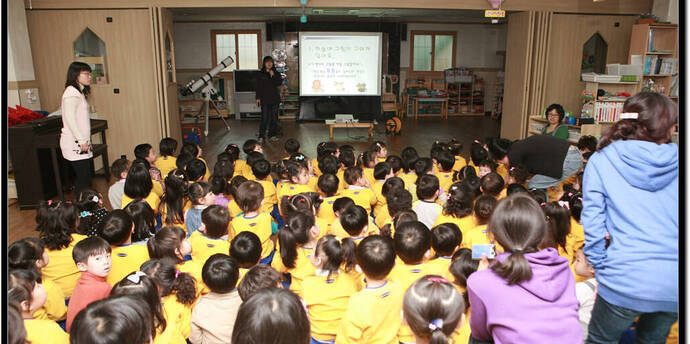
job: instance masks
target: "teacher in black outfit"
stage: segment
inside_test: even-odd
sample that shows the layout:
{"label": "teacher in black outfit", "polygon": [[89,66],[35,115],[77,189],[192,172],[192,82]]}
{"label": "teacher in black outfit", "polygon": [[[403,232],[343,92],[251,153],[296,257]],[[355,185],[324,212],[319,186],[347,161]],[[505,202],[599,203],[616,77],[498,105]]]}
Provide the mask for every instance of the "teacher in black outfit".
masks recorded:
{"label": "teacher in black outfit", "polygon": [[265,133],[268,128],[268,137],[270,141],[278,141],[278,115],[280,100],[280,96],[278,87],[282,84],[282,79],[280,75],[275,69],[274,62],[271,56],[264,57],[260,75],[257,80],[256,95],[256,100],[257,106],[261,106],[261,122],[258,137],[261,142],[265,142]]}

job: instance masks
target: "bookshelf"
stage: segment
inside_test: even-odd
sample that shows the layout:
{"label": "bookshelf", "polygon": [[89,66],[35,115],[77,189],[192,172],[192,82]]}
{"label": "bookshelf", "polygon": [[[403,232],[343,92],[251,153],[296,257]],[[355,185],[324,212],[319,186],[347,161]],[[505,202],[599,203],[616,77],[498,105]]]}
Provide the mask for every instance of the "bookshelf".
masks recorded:
{"label": "bookshelf", "polygon": [[677,83],[676,79],[678,74],[678,26],[674,24],[647,23],[645,24],[633,24],[629,54],[629,63],[632,63],[633,55],[639,55],[644,66],[644,74],[639,82],[640,86],[637,91],[648,90],[660,93],[670,97],[677,102]]}

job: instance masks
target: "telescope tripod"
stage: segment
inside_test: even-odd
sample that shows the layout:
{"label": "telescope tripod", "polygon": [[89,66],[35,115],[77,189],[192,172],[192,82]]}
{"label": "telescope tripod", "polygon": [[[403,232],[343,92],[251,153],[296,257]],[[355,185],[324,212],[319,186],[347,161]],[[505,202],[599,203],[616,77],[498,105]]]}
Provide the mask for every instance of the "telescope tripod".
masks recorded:
{"label": "telescope tripod", "polygon": [[204,135],[207,136],[209,131],[209,111],[211,106],[215,110],[218,116],[224,123],[228,131],[230,131],[230,127],[228,123],[222,115],[219,110],[218,106],[215,101],[211,99],[211,95],[217,93],[213,85],[209,83],[203,88],[202,93],[204,100],[199,110],[195,116],[195,125],[198,125],[199,119],[203,112],[205,122],[205,126]]}

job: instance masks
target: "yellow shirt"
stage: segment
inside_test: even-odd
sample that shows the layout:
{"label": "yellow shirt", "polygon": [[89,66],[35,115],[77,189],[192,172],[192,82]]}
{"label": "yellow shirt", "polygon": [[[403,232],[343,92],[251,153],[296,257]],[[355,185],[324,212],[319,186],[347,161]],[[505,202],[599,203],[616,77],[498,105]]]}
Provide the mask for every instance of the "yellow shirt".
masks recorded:
{"label": "yellow shirt", "polygon": [[387,212],[387,202],[386,198],[382,194],[382,188],[385,181],[383,180],[378,180],[372,185],[372,189],[376,198],[376,203],[374,206],[374,216],[378,218],[382,214]]}
{"label": "yellow shirt", "polygon": [[[487,225],[480,225],[467,232],[462,241],[461,248],[467,248],[472,249],[472,245],[476,245],[493,244],[489,239]],[[505,251],[498,243],[494,242],[496,254]]]}
{"label": "yellow shirt", "polygon": [[450,272],[449,269],[452,262],[452,257],[446,257],[440,256],[430,260],[426,262],[426,264],[432,266],[435,272],[450,281],[454,281],[454,278]]}
{"label": "yellow shirt", "polygon": [[170,223],[166,221],[167,213],[167,209],[166,205],[162,201],[159,207],[161,218],[162,223],[163,221],[163,226],[169,226],[167,225],[176,226],[182,228],[187,234],[188,230],[184,221],[184,215],[188,210],[192,208],[192,204],[189,200],[185,200],[183,207],[183,219],[178,223]]}
{"label": "yellow shirt", "polygon": [[207,165],[209,164],[202,158],[200,156],[198,159],[205,163],[205,167],[206,165],[206,170],[204,176],[204,181],[209,181],[210,179],[210,171],[211,167]]}
{"label": "yellow shirt", "polygon": [[316,270],[309,258],[311,255],[313,250],[311,248],[297,247],[297,255],[294,268],[289,268],[284,265],[282,258],[279,253],[280,251],[279,246],[277,252],[272,261],[271,266],[280,273],[289,273],[291,276],[291,281],[290,290],[298,295],[302,295],[302,282],[306,277],[314,275]]}
{"label": "yellow shirt", "polygon": [[219,253],[227,255],[229,254],[230,242],[225,238],[214,239],[208,236],[204,233],[200,231],[194,231],[189,239],[192,247],[192,251],[191,255],[192,261],[195,261],[203,265],[208,259],[208,258],[214,254]]}
{"label": "yellow shirt", "polygon": [[398,344],[398,332],[402,322],[401,313],[404,290],[400,284],[394,281],[388,280],[384,285],[373,288],[366,287],[359,292],[352,295],[336,336],[336,344],[354,343],[363,344]]}
{"label": "yellow shirt", "polygon": [[498,163],[498,165],[496,169],[496,173],[500,175],[503,179],[505,183],[507,181],[508,173],[508,169],[502,163]]}
{"label": "yellow shirt", "polygon": [[452,215],[446,215],[442,213],[438,215],[438,216],[434,224],[434,227],[440,224],[445,223],[451,223],[456,224],[459,228],[463,236],[471,229],[477,226],[476,218],[470,214],[462,218],[458,218]]}
{"label": "yellow shirt", "polygon": [[369,185],[372,186],[375,184],[376,180],[374,177],[374,169],[372,168],[362,168],[363,172],[363,176],[369,181]]}
{"label": "yellow shirt", "polygon": [[[234,176],[236,176],[240,175],[244,176],[245,168],[247,165],[245,160],[237,159],[239,160],[235,160],[234,165]],[[250,170],[251,172],[251,168],[250,166]]]}
{"label": "yellow shirt", "polygon": [[231,218],[235,218],[236,217],[241,213],[243,212],[241,208],[239,206],[234,199],[230,199],[227,207],[230,214]]}
{"label": "yellow shirt", "polygon": [[337,173],[336,175],[339,181],[338,193],[339,193],[344,190],[349,186],[345,181],[344,174],[344,170],[340,169]]}
{"label": "yellow shirt", "polygon": [[399,177],[403,180],[405,187],[409,192],[409,186],[415,184],[416,181],[418,177],[414,171],[410,171],[412,172],[405,173],[401,173]]}
{"label": "yellow shirt", "polygon": [[33,314],[34,319],[58,321],[65,319],[67,308],[65,304],[65,298],[61,288],[56,283],[49,279],[42,278],[42,284],[44,287],[46,294],[46,301],[42,308],[36,310]]}
{"label": "yellow shirt", "polygon": [[27,342],[31,342],[33,344],[40,344],[44,343],[53,344],[70,344],[69,336],[56,322],[51,320],[31,319],[24,319],[24,326],[26,330],[26,338]]}
{"label": "yellow shirt", "polygon": [[331,223],[324,219],[317,217],[316,216],[315,220],[317,227],[318,225],[319,230],[319,234],[317,238],[320,238],[330,233],[330,229]]}
{"label": "yellow shirt", "polygon": [[465,313],[465,319],[463,322],[459,322],[455,330],[451,335],[451,340],[452,338],[453,343],[468,343],[471,334],[471,330],[469,322],[470,316],[470,312],[468,307]]}
{"label": "yellow shirt", "polygon": [[149,253],[146,245],[130,244],[119,246],[111,246],[112,265],[111,270],[106,278],[106,282],[113,286],[132,272],[139,270],[141,265],[145,262],[149,260]]}
{"label": "yellow shirt", "polygon": [[263,188],[264,194],[264,203],[261,210],[270,214],[273,210],[273,206],[277,204],[277,197],[276,188],[272,181],[261,180],[256,182],[259,182]]}
{"label": "yellow shirt", "polygon": [[193,261],[184,261],[184,262],[177,264],[177,269],[184,273],[191,275],[195,279],[196,283],[196,290],[197,298],[203,294],[207,294],[210,290],[206,286],[202,278],[202,272],[203,264]]}
{"label": "yellow shirt", "polygon": [[443,172],[439,171],[436,175],[439,180],[439,186],[447,193],[450,187],[453,183],[453,176],[454,172],[453,171],[447,172]]}
{"label": "yellow shirt", "polygon": [[167,324],[166,333],[169,327],[171,331],[179,331],[184,338],[189,338],[191,331],[191,316],[193,305],[185,305],[177,301],[175,293],[161,298],[163,311]]}
{"label": "yellow shirt", "polygon": [[277,226],[272,222],[272,218],[266,211],[250,217],[243,215],[233,218],[230,225],[230,229],[228,239],[230,242],[235,236],[244,231],[250,231],[258,236],[262,244],[262,252],[261,257],[264,258],[268,257],[274,250],[274,243],[271,239],[273,232],[273,226]]}
{"label": "yellow shirt", "polygon": [[318,192],[318,177],[312,176],[310,176],[309,179],[308,184],[307,184],[314,192]]}
{"label": "yellow shirt", "polygon": [[153,164],[160,170],[161,174],[162,181],[164,181],[170,171],[177,168],[176,164],[177,158],[173,156],[159,156]]}
{"label": "yellow shirt", "polygon": [[465,158],[461,156],[455,156],[455,161],[454,165],[452,169],[454,171],[459,171],[468,164]]}
{"label": "yellow shirt", "polygon": [[343,238],[350,237],[357,241],[357,242],[361,240],[366,236],[377,234],[379,234],[379,228],[375,224],[372,218],[368,216],[368,223],[366,233],[364,236],[358,238],[354,238],[349,235],[343,228],[339,218],[332,223],[331,224],[329,234],[335,235],[337,237]]}
{"label": "yellow shirt", "polygon": [[[282,198],[285,196],[290,196],[305,192],[315,192],[315,189],[314,189],[308,185],[304,184],[295,184],[289,183],[282,186],[278,192],[278,205],[280,210],[282,203]],[[286,216],[283,214],[281,210],[281,215]]]}
{"label": "yellow shirt", "polygon": [[384,211],[382,211],[377,215],[375,219],[375,223],[377,227],[381,228],[386,224],[391,222],[392,218],[389,213],[387,207],[386,207]]}
{"label": "yellow shirt", "polygon": [[[159,210],[160,201],[160,197],[157,193],[152,190],[149,194],[144,200],[149,204],[153,210],[154,214],[158,214]],[[133,201],[134,200],[125,194],[123,194],[121,204],[121,209],[124,209],[127,205]]]}
{"label": "yellow shirt", "polygon": [[247,178],[249,180],[254,180],[249,178],[256,178],[253,174],[252,167],[244,161],[244,163],[241,174]]}
{"label": "yellow shirt", "polygon": [[327,272],[324,274],[306,277],[302,283],[302,297],[308,310],[312,337],[321,341],[332,341],[334,340],[343,315],[347,309],[350,297],[355,293],[359,291],[358,281],[349,274],[345,273],[339,273],[327,278]]}
{"label": "yellow shirt", "polygon": [[318,160],[317,158],[313,158],[312,161],[313,170],[314,174],[318,177],[320,177],[323,173],[320,169],[318,165]]}
{"label": "yellow shirt", "polygon": [[164,194],[164,190],[163,185],[162,183],[154,180],[152,180],[152,185],[153,187],[151,192],[156,194],[159,198]]}
{"label": "yellow shirt", "polygon": [[50,259],[48,265],[43,268],[41,272],[43,278],[49,279],[56,283],[61,289],[65,298],[70,298],[77,281],[80,278],[81,274],[76,265],[71,254],[76,243],[86,238],[87,236],[75,233],[71,234],[72,240],[68,247],[58,250],[45,249]]}
{"label": "yellow shirt", "polygon": [[372,206],[376,205],[377,199],[373,191],[370,189],[358,186],[350,186],[349,188],[342,191],[340,195],[342,197],[348,197],[352,199],[356,205],[363,207],[367,212],[368,215],[371,212]]}
{"label": "yellow shirt", "polygon": [[[330,228],[330,224],[336,219],[333,209],[334,201],[343,196],[335,195],[333,196],[323,198],[323,202],[321,203],[317,217],[322,219],[328,223]],[[328,228],[321,228],[322,232],[328,230]]]}

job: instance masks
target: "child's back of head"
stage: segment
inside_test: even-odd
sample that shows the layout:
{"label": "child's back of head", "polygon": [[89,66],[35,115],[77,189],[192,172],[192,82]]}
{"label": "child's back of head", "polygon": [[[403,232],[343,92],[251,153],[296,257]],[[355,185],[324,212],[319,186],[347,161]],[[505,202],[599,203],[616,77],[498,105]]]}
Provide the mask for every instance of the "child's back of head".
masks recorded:
{"label": "child's back of head", "polygon": [[201,214],[201,220],[204,225],[206,235],[213,239],[218,239],[228,234],[228,227],[230,220],[230,215],[227,207],[219,206],[221,205],[211,205],[203,210]]}
{"label": "child's back of head", "polygon": [[[467,288],[467,278],[478,269],[479,260],[473,259],[472,256],[472,250],[468,248],[462,248],[454,253],[451,261],[450,270],[451,275],[453,275],[455,284],[465,289]],[[467,297],[465,292],[465,299],[467,302]],[[468,308],[469,304],[467,304]]]}
{"label": "child's back of head", "polygon": [[382,196],[386,197],[391,194],[397,191],[397,190],[401,190],[405,189],[405,184],[403,180],[401,178],[397,177],[393,177],[386,179],[386,180],[383,184],[381,191]]}
{"label": "child's back of head", "polygon": [[474,198],[474,194],[467,185],[461,182],[462,183],[455,183],[451,185],[448,191],[448,198],[445,204],[443,213],[446,215],[451,215],[457,218],[461,218],[469,215],[472,213],[472,209]]}
{"label": "child's back of head", "polygon": [[462,326],[460,322],[465,311],[464,301],[461,295],[448,281],[437,275],[427,275],[414,282],[405,294],[403,301],[403,314],[405,320],[417,338],[423,339],[432,344],[444,344],[453,341],[449,338],[458,326]]}
{"label": "child's back of head", "polygon": [[251,151],[256,151],[258,146],[260,149],[260,143],[256,140],[254,139],[250,139],[245,141],[242,147],[243,152],[248,155]]}
{"label": "child's back of head", "polygon": [[339,150],[338,146],[335,142],[331,141],[327,141],[329,142],[320,142],[317,146],[316,150],[317,154],[317,159],[319,159],[327,155],[336,155]]}
{"label": "child's back of head", "polygon": [[363,172],[362,168],[358,166],[353,166],[355,167],[350,167],[345,170],[344,175],[345,182],[350,185],[356,185],[363,177]]}
{"label": "child's back of head", "polygon": [[151,237],[155,231],[156,225],[156,221],[154,211],[147,202],[130,202],[124,209],[131,218],[134,224],[134,230],[132,236],[132,241],[135,242],[143,241]]}
{"label": "child's back of head", "polygon": [[372,151],[368,150],[368,151],[361,152],[357,160],[357,166],[361,168],[373,168],[376,162],[376,153]]}
{"label": "child's back of head", "polygon": [[281,206],[282,213],[288,218],[297,212],[302,212],[310,215],[314,215],[318,214],[320,206],[323,201],[318,193],[314,192],[305,192],[290,196],[283,196]]}
{"label": "child's back of head", "polygon": [[523,185],[519,184],[511,184],[507,186],[506,191],[507,196],[509,196],[516,193],[524,193],[529,194],[529,191]]}
{"label": "child's back of head", "polygon": [[28,237],[19,240],[11,244],[8,248],[7,256],[9,269],[27,269],[32,270],[36,269],[41,265],[45,263],[44,259],[45,246],[42,240],[37,238]]}
{"label": "child's back of head", "polygon": [[193,205],[200,205],[204,204],[206,196],[211,192],[211,185],[203,181],[201,181],[190,184],[188,190],[188,197]]}
{"label": "child's back of head", "polygon": [[346,208],[339,216],[340,222],[343,228],[350,236],[355,237],[362,235],[364,230],[368,224],[368,216],[366,210],[362,207],[357,205],[353,205]]}
{"label": "child's back of head", "polygon": [[388,156],[385,161],[386,162],[391,166],[393,173],[397,175],[403,168],[403,164],[402,160],[399,156],[393,155],[388,155]]}
{"label": "child's back of head", "polygon": [[122,343],[148,343],[152,341],[155,328],[153,313],[146,303],[133,296],[123,295],[124,296],[111,297],[91,303],[75,317],[70,329],[70,343],[84,344],[93,343],[111,344]]}
{"label": "child's back of head", "polygon": [[429,158],[423,157],[415,160],[413,168],[418,177],[420,177],[425,174],[428,174],[433,168],[433,163],[431,159]]}
{"label": "child's back of head", "polygon": [[307,243],[318,235],[318,232],[314,233],[315,225],[315,219],[313,215],[302,212],[295,212],[288,217],[285,227],[278,232],[278,239],[280,246],[280,258],[286,268],[295,268],[297,263],[298,247]]}
{"label": "child's back of head", "polygon": [[238,234],[232,239],[229,252],[231,257],[236,260],[240,268],[248,269],[258,264],[261,258],[262,248],[260,238],[255,233],[248,231],[243,231]]}
{"label": "child's back of head", "polygon": [[365,275],[370,280],[382,280],[386,278],[395,265],[395,253],[393,241],[390,237],[376,235],[372,235],[363,239],[358,245],[356,249],[356,257],[357,263],[360,267]]}
{"label": "child's back of head", "polygon": [[131,162],[125,158],[119,158],[113,162],[110,168],[110,171],[112,175],[115,179],[123,179],[123,174],[127,173],[131,164]]}
{"label": "child's back of head", "polygon": [[412,209],[412,196],[410,192],[405,189],[394,189],[393,191],[386,194],[385,196],[387,203],[387,208],[390,216],[394,217],[402,211]]}
{"label": "child's back of head", "polygon": [[225,294],[230,292],[235,289],[239,276],[239,272],[237,264],[230,256],[220,253],[216,253],[209,257],[202,267],[202,278],[204,283],[212,292],[220,294]]}
{"label": "child's back of head", "polygon": [[440,186],[438,177],[434,175],[424,174],[419,177],[417,181],[417,186],[416,191],[417,197],[421,200],[435,200],[438,195]]}
{"label": "child's back of head", "polygon": [[349,168],[355,166],[356,161],[355,157],[354,152],[353,150],[345,149],[346,150],[341,150],[338,159],[339,163],[343,165],[344,168]]}
{"label": "child's back of head", "polygon": [[488,195],[483,195],[478,197],[475,201],[474,208],[474,215],[480,225],[488,224],[490,218],[497,203],[497,201],[495,197]]}
{"label": "child's back of head", "polygon": [[234,176],[230,182],[229,190],[228,190],[233,198],[233,199],[237,200],[238,196],[237,193],[238,187],[249,180],[246,177],[237,175],[239,176]]}
{"label": "child's back of head", "polygon": [[313,254],[321,260],[320,269],[328,272],[329,276],[331,275],[338,274],[341,268],[346,272],[349,272],[353,270],[356,263],[355,251],[356,245],[352,239],[348,238],[338,238],[332,234],[328,234],[318,240],[314,248]]}
{"label": "child's back of head", "polygon": [[339,164],[338,159],[334,155],[328,154],[318,158],[318,166],[320,170],[323,174],[337,174],[339,169]]}
{"label": "child's back of head", "polygon": [[265,159],[261,158],[261,159],[255,162],[251,165],[252,171],[257,180],[264,180],[270,175],[271,169],[270,163]]}
{"label": "child's back of head", "polygon": [[301,148],[300,142],[293,138],[289,138],[284,144],[284,149],[288,155],[289,155],[300,152],[300,148]]}
{"label": "child's back of head", "polygon": [[438,154],[436,158],[437,161],[440,166],[440,170],[442,170],[442,172],[451,172],[455,163],[455,159],[453,155],[447,150],[443,150],[438,153]]}
{"label": "child's back of head", "polygon": [[179,271],[176,266],[177,262],[171,259],[165,258],[161,259],[153,259],[142,264],[141,269],[146,275],[154,279],[158,285],[161,298],[170,295],[175,295],[175,299],[183,305],[192,306],[196,300],[196,281],[191,275]]}
{"label": "child's back of head", "polygon": [[401,157],[405,173],[407,173],[414,170],[414,163],[419,157],[418,153],[414,147],[405,147],[401,152]]}
{"label": "child's back of head", "polygon": [[237,192],[237,197],[236,201],[241,210],[246,213],[259,211],[264,197],[264,191],[262,186],[260,183],[253,181],[248,181],[243,183],[238,187]]}
{"label": "child's back of head", "polygon": [[336,215],[342,214],[343,211],[350,206],[355,205],[355,203],[351,198],[347,197],[340,197],[335,200],[333,204],[333,210]]}
{"label": "child's back of head", "polygon": [[565,207],[560,205],[559,202],[549,202],[542,206],[543,211],[547,222],[547,229],[546,234],[539,247],[541,248],[551,247],[557,249],[561,249],[569,254],[573,254],[575,252],[569,252],[566,243],[566,238],[570,232],[571,226],[569,210]]}
{"label": "child's back of head", "polygon": [[119,209],[115,209],[107,214],[101,223],[100,236],[107,241],[110,245],[117,246],[123,245],[129,240],[130,240],[133,233],[134,225],[131,217],[125,210]]}
{"label": "child's back of head", "polygon": [[327,197],[333,196],[338,192],[339,180],[336,175],[332,174],[322,174],[318,179],[317,185],[320,191]]}
{"label": "child's back of head", "polygon": [[258,264],[250,269],[243,277],[238,287],[238,290],[241,300],[246,301],[257,292],[264,288],[277,287],[281,282],[281,276],[276,270],[269,265],[263,264]]}
{"label": "child's back of head", "polygon": [[124,194],[132,199],[143,199],[148,196],[153,188],[152,180],[149,171],[148,167],[146,167],[144,163],[139,160],[135,160],[132,164],[126,178],[124,189]]}
{"label": "child's back of head", "polygon": [[481,178],[481,186],[482,190],[485,195],[490,195],[495,197],[499,196],[504,187],[504,181],[502,177],[497,173],[493,172],[488,174]]}
{"label": "child's back of head", "polygon": [[431,246],[438,255],[444,257],[450,257],[455,251],[462,241],[462,234],[458,226],[453,223],[442,223],[431,229]]}
{"label": "child's back of head", "polygon": [[228,144],[225,149],[225,152],[231,155],[233,161],[238,160],[240,156],[240,148],[235,144]]}
{"label": "child's back of head", "polygon": [[377,180],[385,180],[388,176],[393,174],[391,166],[386,162],[380,162],[375,165],[374,170],[374,178]]}
{"label": "child's back of head", "polygon": [[206,172],[206,164],[199,159],[193,159],[186,165],[185,170],[187,176],[191,181],[195,181],[199,180],[203,178]]}
{"label": "child's back of head", "polygon": [[467,165],[463,167],[454,175],[454,180],[463,181],[469,178],[475,177],[476,179],[477,175],[477,171],[476,170],[473,166]]}
{"label": "child's back of head", "polygon": [[393,238],[395,251],[404,263],[409,265],[413,265],[422,263],[425,254],[431,246],[431,234],[428,228],[422,223],[418,221],[409,221],[401,224],[395,228],[395,233]]}
{"label": "child's back of head", "polygon": [[161,140],[159,146],[159,150],[160,156],[174,156],[176,151],[178,142],[174,139],[170,137],[166,137]]}
{"label": "child's back of head", "polygon": [[472,143],[470,150],[470,155],[472,163],[476,166],[479,166],[480,162],[484,160],[488,159],[488,153],[481,143],[480,143],[476,141]]}

